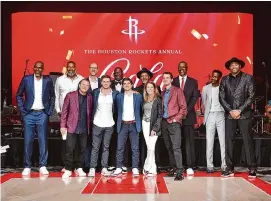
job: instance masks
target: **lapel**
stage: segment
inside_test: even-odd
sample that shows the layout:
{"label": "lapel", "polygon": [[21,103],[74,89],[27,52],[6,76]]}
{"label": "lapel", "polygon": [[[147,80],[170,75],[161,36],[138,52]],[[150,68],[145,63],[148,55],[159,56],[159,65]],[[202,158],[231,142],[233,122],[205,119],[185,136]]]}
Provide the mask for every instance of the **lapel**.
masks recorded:
{"label": "lapel", "polygon": [[32,91],[33,97],[35,97],[34,83],[34,76],[35,76],[33,73],[31,77],[30,75],[30,83],[29,84]]}
{"label": "lapel", "polygon": [[209,84],[207,90],[208,97],[211,97],[207,99],[207,101],[210,100],[210,106],[212,102],[212,86],[213,85]]}
{"label": "lapel", "polygon": [[46,87],[46,83],[47,84],[45,76],[42,76],[42,96],[44,96],[44,92]]}
{"label": "lapel", "polygon": [[168,102],[169,102],[173,95],[175,91],[175,89],[173,85],[172,85],[170,90],[170,94]]}
{"label": "lapel", "polygon": [[157,101],[157,97],[153,102],[152,108],[151,111],[151,116],[154,114],[155,110],[157,107],[156,108]]}
{"label": "lapel", "polygon": [[184,88],[184,92],[187,92],[187,89],[189,85],[190,78],[187,76],[187,78],[185,82]]}
{"label": "lapel", "polygon": [[120,108],[120,113],[122,116],[123,109],[124,95],[124,93],[121,93],[120,96],[120,105],[119,110]]}
{"label": "lapel", "polygon": [[87,116],[89,119],[90,115],[90,97],[91,96],[87,95]]}
{"label": "lapel", "polygon": [[242,87],[240,83],[242,83],[242,81],[244,78],[244,74],[243,71],[240,79],[238,83],[237,82],[237,86],[233,94],[234,94],[234,97],[236,93],[240,87]]}
{"label": "lapel", "polygon": [[181,87],[180,82],[180,78],[178,77],[180,76],[176,77],[176,86],[180,88]]}
{"label": "lapel", "polygon": [[75,96],[75,104],[78,112],[79,110],[79,92],[78,90]]}
{"label": "lapel", "polygon": [[[133,93],[133,106],[135,111],[136,106],[136,94],[135,93]],[[136,112],[134,111],[134,112]]]}

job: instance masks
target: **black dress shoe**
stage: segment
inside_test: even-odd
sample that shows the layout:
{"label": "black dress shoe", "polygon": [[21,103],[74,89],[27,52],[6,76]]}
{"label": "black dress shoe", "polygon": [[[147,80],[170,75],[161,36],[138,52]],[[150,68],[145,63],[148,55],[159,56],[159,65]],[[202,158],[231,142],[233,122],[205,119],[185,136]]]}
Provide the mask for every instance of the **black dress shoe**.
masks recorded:
{"label": "black dress shoe", "polygon": [[249,172],[249,173],[248,177],[251,178],[256,178],[256,169],[251,169]]}
{"label": "black dress shoe", "polygon": [[184,179],[183,173],[181,172],[177,172],[176,177],[175,176],[174,181],[180,181]]}
{"label": "black dress shoe", "polygon": [[168,174],[166,174],[166,177],[174,177],[175,175],[175,168],[174,170],[173,168],[169,170]]}

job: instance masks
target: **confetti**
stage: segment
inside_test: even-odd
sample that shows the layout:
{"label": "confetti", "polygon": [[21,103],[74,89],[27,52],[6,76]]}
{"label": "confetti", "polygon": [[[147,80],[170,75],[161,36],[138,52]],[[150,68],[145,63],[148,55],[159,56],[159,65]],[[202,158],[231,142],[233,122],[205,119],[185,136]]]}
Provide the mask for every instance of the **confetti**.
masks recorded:
{"label": "confetti", "polygon": [[60,35],[63,35],[64,34],[64,30],[62,30],[61,32],[60,30]]}
{"label": "confetti", "polygon": [[67,57],[66,55],[66,60],[70,60],[71,57],[73,53],[73,50],[68,50]]}
{"label": "confetti", "polygon": [[72,19],[72,16],[62,16],[63,19]]}
{"label": "confetti", "polygon": [[207,34],[202,34],[203,37],[207,40],[209,37]]}
{"label": "confetti", "polygon": [[214,44],[211,46],[215,47],[219,44],[215,43],[212,43]]}
{"label": "confetti", "polygon": [[240,16],[238,14],[238,24],[240,24]]}
{"label": "confetti", "polygon": [[252,64],[251,60],[248,55],[246,58],[250,64]]}
{"label": "confetti", "polygon": [[194,29],[191,31],[191,33],[192,35],[199,40],[202,36],[201,35],[199,32]]}
{"label": "confetti", "polygon": [[51,28],[49,28],[49,32],[53,32],[53,29]]}

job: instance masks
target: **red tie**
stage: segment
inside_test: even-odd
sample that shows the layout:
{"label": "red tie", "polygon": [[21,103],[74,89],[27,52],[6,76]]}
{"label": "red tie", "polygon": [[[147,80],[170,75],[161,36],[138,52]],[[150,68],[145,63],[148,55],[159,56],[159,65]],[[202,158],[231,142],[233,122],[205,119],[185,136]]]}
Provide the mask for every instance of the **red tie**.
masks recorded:
{"label": "red tie", "polygon": [[184,90],[184,77],[182,77],[181,89]]}

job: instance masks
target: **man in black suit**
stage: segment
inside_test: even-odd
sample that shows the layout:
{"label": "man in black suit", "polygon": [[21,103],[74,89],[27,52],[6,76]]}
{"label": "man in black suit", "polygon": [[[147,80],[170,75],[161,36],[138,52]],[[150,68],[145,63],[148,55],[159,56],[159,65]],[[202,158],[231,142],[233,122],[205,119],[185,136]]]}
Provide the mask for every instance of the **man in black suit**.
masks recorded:
{"label": "man in black suit", "polygon": [[198,84],[197,80],[187,76],[187,72],[188,68],[187,62],[183,61],[181,61],[178,66],[178,68],[179,76],[174,78],[172,84],[173,85],[177,87],[180,87],[184,92],[185,97],[186,99],[188,115],[183,120],[182,128],[182,132],[184,135],[186,159],[187,169],[187,174],[193,176],[194,172],[192,168],[196,166],[195,157],[195,144],[194,135],[195,137],[194,128],[194,124],[196,124],[196,115],[194,107],[199,97]]}
{"label": "man in black suit", "polygon": [[120,67],[116,67],[114,70],[113,76],[114,74],[114,80],[112,80],[111,84],[111,88],[114,90],[116,90],[120,92],[124,92],[123,88],[122,88],[123,72],[122,68]]}
{"label": "man in black suit", "polygon": [[225,127],[226,155],[226,161],[227,169],[223,172],[222,176],[227,177],[234,176],[234,165],[233,160],[234,148],[235,134],[238,126],[241,132],[243,139],[247,164],[249,167],[249,173],[248,177],[256,177],[256,160],[253,142],[252,129],[252,105],[254,101],[255,95],[255,84],[253,76],[245,73],[240,70],[245,66],[244,61],[234,57],[225,63],[225,67],[230,70],[230,74],[222,78],[219,91],[220,104],[224,107],[225,111],[226,123]]}

